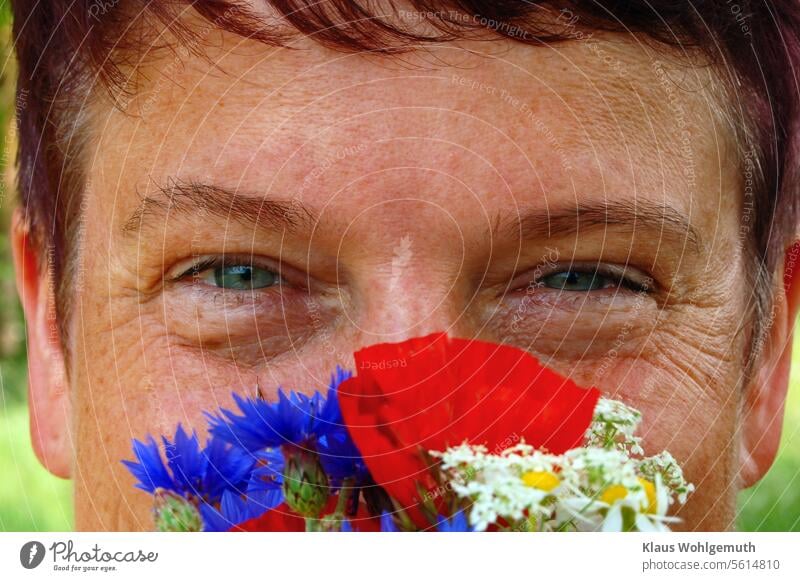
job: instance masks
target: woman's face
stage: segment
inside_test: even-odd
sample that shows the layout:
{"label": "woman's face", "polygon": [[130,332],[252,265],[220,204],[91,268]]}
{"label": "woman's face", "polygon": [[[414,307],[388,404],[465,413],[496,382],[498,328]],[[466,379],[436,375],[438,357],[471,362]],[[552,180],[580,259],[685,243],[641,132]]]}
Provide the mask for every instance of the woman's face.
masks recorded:
{"label": "woman's face", "polygon": [[610,38],[538,48],[503,41],[452,44],[395,57],[345,55],[306,42],[300,50],[276,50],[215,31],[207,59],[168,52],[146,66],[143,84],[121,113],[101,103],[91,104],[88,190],[84,201],[72,325],[71,377],[77,525],[81,529],[149,529],[150,497],[136,490],[120,459],[131,457],[130,438],[170,432],[178,422],[203,432],[202,410],[232,405],[231,392],[273,394],[277,386],[305,390],[323,387],[336,363],[353,368],[352,351],[375,342],[393,342],[438,330],[520,346],[580,384],[592,384],[644,411],[645,449],[672,451],[699,490],[681,513],[688,528],[723,528],[731,523],[740,468],[738,426],[746,345],[740,329],[747,297],[742,243],[750,233],[741,227],[742,185],[732,140],[717,118],[721,105],[708,69],[676,69],[673,61],[628,40]]}

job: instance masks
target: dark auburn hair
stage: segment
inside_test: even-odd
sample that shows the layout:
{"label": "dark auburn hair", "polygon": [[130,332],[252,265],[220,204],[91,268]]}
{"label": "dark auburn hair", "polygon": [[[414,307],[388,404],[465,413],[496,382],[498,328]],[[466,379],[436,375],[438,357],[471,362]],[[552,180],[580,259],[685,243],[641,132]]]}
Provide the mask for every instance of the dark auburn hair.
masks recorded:
{"label": "dark auburn hair", "polygon": [[[284,46],[300,34],[339,50],[394,53],[424,44],[458,39],[496,36],[534,45],[576,40],[575,30],[634,33],[685,53],[702,54],[717,72],[731,96],[728,113],[737,136],[742,170],[752,172],[753,196],[746,233],[746,247],[752,259],[750,313],[756,316],[749,332],[751,348],[760,341],[780,262],[800,216],[800,115],[798,73],[800,62],[800,2],[796,0],[549,0],[408,0],[380,2],[337,0],[265,0],[270,16],[255,12],[251,2],[217,0],[13,0],[15,45],[18,56],[19,191],[33,240],[48,260],[56,290],[58,320],[63,348],[68,348],[64,328],[69,314],[70,272],[77,250],[72,238],[79,222],[86,170],[81,163],[82,109],[87,92],[102,86],[115,98],[135,90],[135,63],[140,55],[154,47],[154,22],[195,51],[200,34],[190,21],[220,28],[269,44]],[[413,24],[402,17],[401,2],[415,16]],[[182,18],[189,9],[202,16],[199,20]],[[398,18],[385,18],[386,11]]]}

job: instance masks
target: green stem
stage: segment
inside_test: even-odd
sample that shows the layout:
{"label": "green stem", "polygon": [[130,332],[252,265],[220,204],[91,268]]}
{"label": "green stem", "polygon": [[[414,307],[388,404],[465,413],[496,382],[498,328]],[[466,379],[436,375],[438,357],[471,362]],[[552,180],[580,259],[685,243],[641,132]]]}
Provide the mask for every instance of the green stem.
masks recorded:
{"label": "green stem", "polygon": [[355,483],[355,479],[351,477],[343,480],[337,500],[337,504],[335,510],[334,515],[339,521],[344,516],[347,503],[352,495]]}
{"label": "green stem", "polygon": [[305,517],[305,532],[319,532],[321,529],[320,524],[320,520],[317,518]]}
{"label": "green stem", "polygon": [[605,434],[604,449],[611,449],[614,444],[614,440],[618,432],[617,428],[611,424],[609,422],[606,426]]}

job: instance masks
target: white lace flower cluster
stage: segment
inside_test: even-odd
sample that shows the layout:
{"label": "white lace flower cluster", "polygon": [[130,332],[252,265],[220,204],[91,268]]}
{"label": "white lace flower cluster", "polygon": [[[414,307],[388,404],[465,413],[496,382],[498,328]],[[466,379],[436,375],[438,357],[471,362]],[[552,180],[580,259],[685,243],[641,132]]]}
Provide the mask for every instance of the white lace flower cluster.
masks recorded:
{"label": "white lace flower cluster", "polygon": [[631,454],[640,455],[644,453],[640,444],[641,438],[634,435],[642,417],[640,412],[618,401],[605,398],[599,398],[594,411],[592,423],[587,431],[585,443],[587,447],[613,448],[625,451]]}
{"label": "white lace flower cluster", "polygon": [[485,447],[462,444],[442,452],[432,451],[431,455],[441,460],[441,469],[449,487],[458,498],[469,502],[469,521],[475,530],[482,531],[490,527],[514,531],[622,531],[626,530],[653,531],[669,530],[668,524],[679,520],[667,514],[669,508],[676,500],[682,504],[695,487],[685,481],[681,468],[667,451],[651,457],[644,457],[639,438],[634,434],[641,419],[641,413],[617,401],[601,399],[596,408],[592,425],[587,431],[584,447],[572,449],[561,455],[548,454],[522,442],[497,454],[489,453]]}

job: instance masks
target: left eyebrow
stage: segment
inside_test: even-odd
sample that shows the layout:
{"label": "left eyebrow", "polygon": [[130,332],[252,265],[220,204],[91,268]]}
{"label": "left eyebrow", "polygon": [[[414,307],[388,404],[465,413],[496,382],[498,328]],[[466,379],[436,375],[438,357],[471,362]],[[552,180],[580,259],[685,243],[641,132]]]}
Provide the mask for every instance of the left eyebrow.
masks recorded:
{"label": "left eyebrow", "polygon": [[295,200],[278,200],[254,194],[246,194],[215,185],[191,181],[171,179],[164,185],[157,185],[155,191],[143,197],[139,205],[122,225],[122,233],[127,236],[134,234],[150,223],[154,217],[172,215],[195,215],[202,212],[224,219],[262,227],[270,227],[280,230],[295,231],[302,228],[313,228],[316,219],[310,210]]}
{"label": "left eyebrow", "polygon": [[639,229],[659,233],[660,239],[671,239],[680,244],[691,246],[694,252],[700,254],[705,248],[705,243],[697,228],[693,226],[686,215],[669,204],[659,204],[645,200],[634,201],[611,201],[580,203],[573,206],[561,206],[540,211],[527,211],[511,217],[505,216],[499,220],[497,230],[499,234],[511,237],[520,236],[523,240],[544,239],[559,235],[566,235],[613,226],[628,228],[632,231]]}

